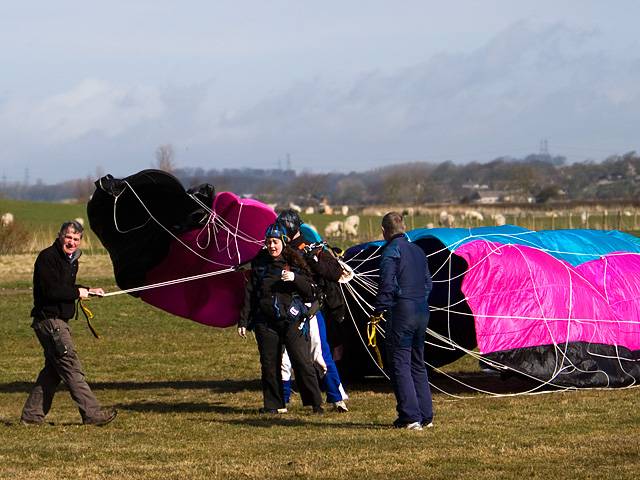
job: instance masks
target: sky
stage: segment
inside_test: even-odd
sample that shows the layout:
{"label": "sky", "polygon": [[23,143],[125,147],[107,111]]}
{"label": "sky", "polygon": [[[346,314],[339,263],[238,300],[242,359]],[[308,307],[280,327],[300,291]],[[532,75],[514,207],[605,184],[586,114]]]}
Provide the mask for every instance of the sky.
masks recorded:
{"label": "sky", "polygon": [[518,2],[503,0],[461,0],[453,2],[422,0],[385,1],[221,0],[147,0],[98,2],[27,0],[0,5],[0,181],[50,183],[108,173],[120,178],[154,166],[157,147],[171,144],[177,168],[277,168],[289,165],[298,171],[357,171],[413,161],[442,162],[488,161],[501,156],[521,157],[538,151],[545,140],[551,155],[563,155],[571,161],[600,160],[612,154],[621,154],[640,148],[640,38],[637,34],[640,2],[585,0]]}

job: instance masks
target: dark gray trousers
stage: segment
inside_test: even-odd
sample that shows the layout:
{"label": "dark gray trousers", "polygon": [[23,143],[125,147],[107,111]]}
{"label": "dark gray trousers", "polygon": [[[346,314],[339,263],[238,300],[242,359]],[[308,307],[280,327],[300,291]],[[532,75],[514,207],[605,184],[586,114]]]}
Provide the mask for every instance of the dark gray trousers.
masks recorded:
{"label": "dark gray trousers", "polygon": [[303,405],[321,406],[322,396],[319,385],[317,373],[311,358],[309,342],[305,337],[296,327],[285,322],[274,322],[272,323],[257,323],[255,327],[255,333],[260,355],[264,407],[268,409],[277,409],[285,407],[281,369],[283,350],[283,345],[287,350],[292,364]]}
{"label": "dark gray trousers", "polygon": [[37,378],[36,383],[29,396],[23,408],[21,419],[30,422],[42,422],[49,411],[57,388],[61,381],[66,384],[72,398],[76,404],[84,421],[89,421],[99,417],[101,410],[99,403],[86,381],[80,361],[75,350],[69,326],[66,321],[58,319],[46,319],[41,321],[34,321],[32,326],[44,351],[45,363]]}

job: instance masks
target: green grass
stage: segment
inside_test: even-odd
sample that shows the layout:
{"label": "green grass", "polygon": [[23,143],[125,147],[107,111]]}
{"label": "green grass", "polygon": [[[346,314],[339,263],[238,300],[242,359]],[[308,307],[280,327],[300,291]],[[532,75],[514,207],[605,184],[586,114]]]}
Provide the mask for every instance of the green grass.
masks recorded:
{"label": "green grass", "polygon": [[[0,479],[110,478],[204,479],[215,478],[307,478],[312,479],[391,478],[636,478],[639,470],[640,415],[637,389],[584,391],[497,398],[456,390],[465,400],[435,392],[436,428],[422,432],[397,431],[388,427],[395,417],[393,394],[385,381],[375,379],[365,383],[348,385],[350,413],[315,416],[301,407],[296,396],[290,414],[266,418],[255,413],[261,405],[258,353],[254,339],[241,340],[232,329],[218,330],[168,315],[126,295],[90,300],[96,317],[93,323],[103,339],[95,341],[82,321],[72,321],[75,338],[88,379],[103,404],[116,406],[121,412],[114,423],[104,428],[84,427],[67,391],[59,391],[48,419],[53,425],[27,428],[18,424],[21,408],[42,363],[41,350],[29,326],[30,292],[25,286],[26,279],[0,284],[0,421]],[[83,281],[113,289],[113,280],[98,268],[80,276]],[[462,361],[449,368],[461,375],[475,375],[479,382],[500,382],[494,378],[477,377],[476,362]],[[452,391],[445,379],[435,376],[433,382]]]}

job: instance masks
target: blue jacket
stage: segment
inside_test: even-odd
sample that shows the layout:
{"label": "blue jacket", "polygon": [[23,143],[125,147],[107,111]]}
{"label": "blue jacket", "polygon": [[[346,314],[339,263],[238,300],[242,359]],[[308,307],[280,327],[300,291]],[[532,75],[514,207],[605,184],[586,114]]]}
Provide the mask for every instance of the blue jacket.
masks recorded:
{"label": "blue jacket", "polygon": [[379,284],[375,307],[376,312],[391,310],[399,303],[409,302],[426,304],[432,287],[432,282],[425,254],[420,247],[409,242],[406,234],[400,234],[395,236],[385,245],[380,263]]}

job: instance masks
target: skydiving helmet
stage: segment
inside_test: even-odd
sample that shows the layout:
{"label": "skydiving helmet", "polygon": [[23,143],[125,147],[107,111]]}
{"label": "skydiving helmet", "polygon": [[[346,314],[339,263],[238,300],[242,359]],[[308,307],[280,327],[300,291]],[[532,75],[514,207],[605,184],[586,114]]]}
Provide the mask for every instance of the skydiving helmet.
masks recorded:
{"label": "skydiving helmet", "polygon": [[269,225],[266,230],[265,235],[265,239],[272,238],[277,238],[281,240],[284,246],[289,242],[289,238],[287,234],[287,230],[284,226],[277,222],[276,223]]}
{"label": "skydiving helmet", "polygon": [[300,217],[296,211],[292,209],[288,209],[281,211],[276,220],[276,223],[281,224],[286,230],[291,238],[292,238],[299,232],[302,221]]}

